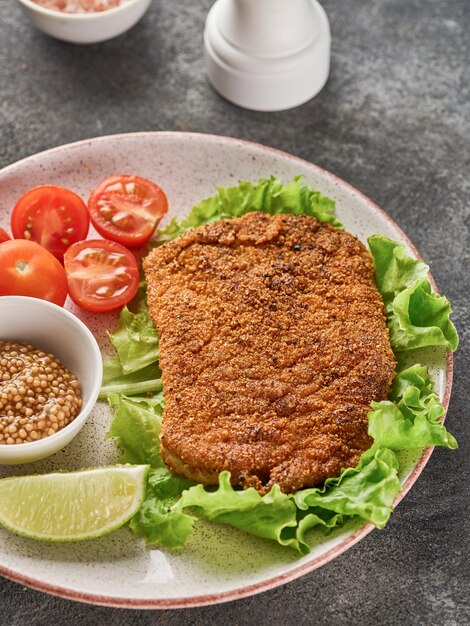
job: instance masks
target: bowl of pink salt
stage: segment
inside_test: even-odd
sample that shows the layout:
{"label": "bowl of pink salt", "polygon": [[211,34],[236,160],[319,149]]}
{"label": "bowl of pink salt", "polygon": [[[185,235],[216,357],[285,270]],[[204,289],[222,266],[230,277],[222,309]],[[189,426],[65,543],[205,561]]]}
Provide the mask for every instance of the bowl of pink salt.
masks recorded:
{"label": "bowl of pink salt", "polygon": [[150,5],[151,0],[17,0],[25,14],[34,26],[46,34],[57,39],[70,43],[81,44],[90,44],[102,42],[118,36],[130,29],[143,17]]}

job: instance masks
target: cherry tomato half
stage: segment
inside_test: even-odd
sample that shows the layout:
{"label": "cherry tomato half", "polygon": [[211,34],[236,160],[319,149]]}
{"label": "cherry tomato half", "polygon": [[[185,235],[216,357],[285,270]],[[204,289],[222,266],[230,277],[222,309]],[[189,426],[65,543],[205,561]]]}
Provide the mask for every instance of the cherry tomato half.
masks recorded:
{"label": "cherry tomato half", "polygon": [[11,220],[12,233],[15,238],[35,241],[44,247],[61,261],[67,248],[72,244],[85,238],[89,229],[89,215],[85,204],[81,198],[73,192],[64,188],[50,185],[45,185],[31,189],[22,196],[16,204],[13,210]]}
{"label": "cherry tomato half", "polygon": [[11,238],[6,231],[2,228],[0,228],[0,243],[10,240]]}
{"label": "cherry tomato half", "polygon": [[16,295],[33,297],[50,301],[62,307],[67,297],[67,281],[65,271],[60,262],[44,248],[35,242],[20,239],[6,241],[0,245],[0,296],[7,296]]}
{"label": "cherry tomato half", "polygon": [[132,299],[137,291],[139,283],[139,275],[137,263],[132,253],[118,243],[105,240],[90,240],[76,243],[67,250],[64,256],[64,263],[68,281],[70,294],[75,303],[87,311],[99,313],[105,313],[121,307]]}
{"label": "cherry tomato half", "polygon": [[168,203],[165,193],[154,183],[144,178],[128,175],[120,175],[105,179],[92,193],[88,202],[88,206],[92,223],[98,232],[104,237],[117,242],[127,247],[134,247],[145,243],[152,235],[161,219],[168,209]]}

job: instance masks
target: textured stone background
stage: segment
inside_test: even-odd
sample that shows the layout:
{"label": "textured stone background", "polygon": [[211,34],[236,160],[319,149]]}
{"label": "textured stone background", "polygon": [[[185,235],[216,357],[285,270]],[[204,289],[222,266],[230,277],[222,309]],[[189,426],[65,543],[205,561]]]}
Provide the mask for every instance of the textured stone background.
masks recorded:
{"label": "textured stone background", "polygon": [[11,626],[70,624],[166,624],[330,624],[457,625],[470,623],[469,494],[469,377],[470,161],[470,4],[468,0],[322,0],[333,26],[332,76],[323,92],[314,100],[294,111],[264,114],[241,110],[220,99],[205,82],[201,37],[210,0],[156,0],[146,18],[130,33],[103,45],[82,48],[56,42],[31,29],[14,1],[2,0],[0,14],[0,166],[47,148],[83,138],[128,131],[163,130],[200,131],[239,137],[281,148],[323,166],[355,185],[382,206],[408,233],[429,263],[438,284],[453,303],[462,342],[455,361],[454,389],[447,424],[461,444],[457,452],[436,450],[420,480],[398,508],[386,530],[374,532],[340,558],[301,579],[267,593],[230,604],[182,611],[136,612],[87,606],[50,597],[0,578],[0,624]]}

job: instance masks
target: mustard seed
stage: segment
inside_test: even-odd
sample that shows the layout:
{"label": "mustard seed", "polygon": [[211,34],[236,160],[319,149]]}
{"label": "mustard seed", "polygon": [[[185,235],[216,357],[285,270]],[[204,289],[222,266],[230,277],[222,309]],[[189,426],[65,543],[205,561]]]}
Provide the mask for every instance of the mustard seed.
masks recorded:
{"label": "mustard seed", "polygon": [[82,402],[80,388],[77,378],[63,366],[52,354],[36,349],[32,345],[0,341],[0,445],[11,445],[33,441],[52,435],[72,421],[78,415]]}

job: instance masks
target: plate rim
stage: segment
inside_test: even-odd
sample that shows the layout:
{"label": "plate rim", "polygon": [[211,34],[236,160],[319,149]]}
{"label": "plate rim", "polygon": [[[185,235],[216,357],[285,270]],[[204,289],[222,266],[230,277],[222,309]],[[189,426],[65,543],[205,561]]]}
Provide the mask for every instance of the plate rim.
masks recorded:
{"label": "plate rim", "polygon": [[[311,572],[342,554],[375,529],[371,523],[367,523],[325,553],[285,573],[271,577],[263,581],[224,592],[181,598],[157,599],[142,599],[116,597],[75,591],[69,588],[51,584],[17,572],[0,564],[0,575],[12,581],[55,596],[94,605],[133,609],[173,609],[212,605],[245,598],[280,586]],[[357,188],[333,173],[307,160],[282,150],[258,143],[229,136],[210,134],[199,132],[165,131],[140,131],[142,132],[120,133],[79,140],[44,150],[9,164],[0,170],[1,175],[5,174],[19,166],[66,149],[75,149],[87,145],[98,143],[105,143],[112,140],[136,139],[150,137],[186,138],[192,140],[199,139],[203,141],[236,144],[298,162],[303,166],[316,172],[341,187],[346,188],[371,207],[374,212],[378,213],[396,228],[417,259],[424,260],[419,251],[399,225],[377,204]],[[433,452],[434,447],[427,447],[423,451],[421,458],[403,484],[402,489],[393,503],[394,510],[419,477]],[[453,353],[448,348],[446,363],[446,383],[442,403],[445,411],[443,419],[445,419],[451,395],[453,375]],[[428,278],[435,292],[439,293],[435,280],[429,271]]]}

